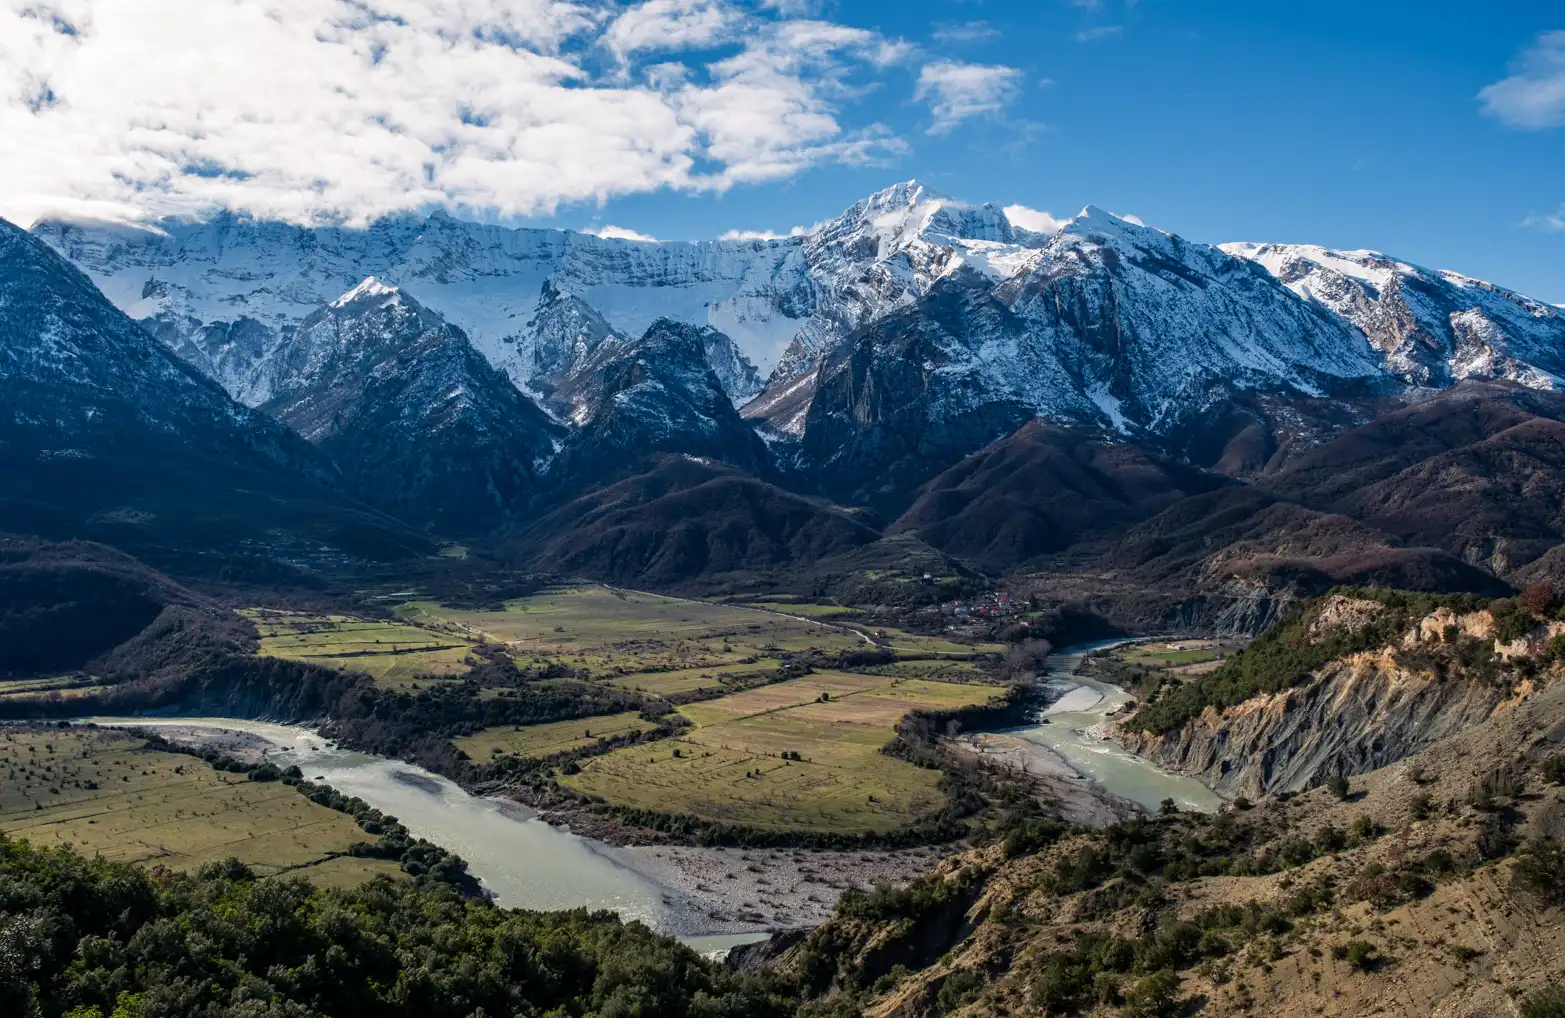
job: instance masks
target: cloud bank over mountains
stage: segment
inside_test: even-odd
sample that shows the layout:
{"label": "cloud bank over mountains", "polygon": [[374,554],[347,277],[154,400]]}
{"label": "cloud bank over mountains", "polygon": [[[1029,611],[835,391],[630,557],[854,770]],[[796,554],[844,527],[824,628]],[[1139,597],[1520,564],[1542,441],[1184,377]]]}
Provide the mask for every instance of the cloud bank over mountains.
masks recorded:
{"label": "cloud bank over mountains", "polygon": [[944,132],[973,117],[994,115],[1016,98],[1019,71],[933,57],[907,41],[811,15],[816,6],[793,0],[337,0],[0,0],[0,214],[25,224],[46,214],[132,220],[224,209],[295,222],[361,224],[384,214],[437,206],[511,216],[549,214],[562,205],[666,188],[694,193],[787,178],[817,164],[883,162],[908,148],[890,128],[863,115],[862,96],[877,88],[926,105],[930,129]]}

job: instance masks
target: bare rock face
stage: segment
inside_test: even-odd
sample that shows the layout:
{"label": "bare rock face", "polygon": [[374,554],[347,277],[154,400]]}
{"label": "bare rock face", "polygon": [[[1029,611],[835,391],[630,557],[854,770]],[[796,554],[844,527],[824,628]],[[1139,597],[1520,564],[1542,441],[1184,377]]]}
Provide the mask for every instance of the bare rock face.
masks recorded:
{"label": "bare rock face", "polygon": [[1305,684],[1274,695],[1257,697],[1222,712],[1209,707],[1200,717],[1169,734],[1156,736],[1124,735],[1128,746],[1167,768],[1198,778],[1225,796],[1258,798],[1279,792],[1305,790],[1331,777],[1359,774],[1390,764],[1426,746],[1488,719],[1509,697],[1508,691],[1476,682],[1453,680],[1434,671],[1406,669],[1386,650],[1336,661]]}
{"label": "bare rock face", "polygon": [[539,476],[565,431],[478,353],[461,331],[404,293],[370,278],[306,319],[298,329],[302,340],[294,349],[300,356],[263,409],[307,438],[342,465],[345,484],[361,498],[407,521],[453,535],[483,534],[503,524],[537,494]]}
{"label": "bare rock face", "polygon": [[1498,286],[1453,272],[1427,269],[1372,251],[1339,251],[1311,245],[1267,244],[1224,244],[1224,252],[1259,263],[1302,298],[1325,307],[1359,331],[1384,355],[1388,369],[1421,386],[1447,386],[1467,377],[1511,380],[1539,388],[1554,388],[1565,369],[1565,316],[1559,309]]}
{"label": "bare rock face", "polygon": [[[1497,640],[1495,618],[1487,611],[1461,613],[1441,607],[1421,618],[1387,644],[1339,657],[1313,672],[1304,682],[1277,693],[1254,696],[1224,710],[1209,705],[1199,716],[1168,732],[1152,734],[1121,729],[1115,734],[1130,748],[1169,769],[1198,778],[1225,796],[1257,799],[1274,793],[1303,791],[1333,777],[1361,774],[1392,764],[1429,745],[1460,734],[1490,718],[1528,693],[1527,684],[1497,677],[1489,662],[1508,663],[1538,655],[1552,634],[1565,628],[1559,623],[1541,624],[1529,635],[1507,643]],[[1333,595],[1319,602],[1307,630],[1312,643],[1369,626],[1386,608],[1379,602]]]}
{"label": "bare rock face", "polygon": [[662,453],[724,462],[763,478],[774,472],[765,443],[739,415],[709,358],[710,330],[661,318],[637,341],[619,347],[581,375],[573,392],[579,403],[579,428],[572,432],[547,470],[553,498],[570,497],[637,472]]}

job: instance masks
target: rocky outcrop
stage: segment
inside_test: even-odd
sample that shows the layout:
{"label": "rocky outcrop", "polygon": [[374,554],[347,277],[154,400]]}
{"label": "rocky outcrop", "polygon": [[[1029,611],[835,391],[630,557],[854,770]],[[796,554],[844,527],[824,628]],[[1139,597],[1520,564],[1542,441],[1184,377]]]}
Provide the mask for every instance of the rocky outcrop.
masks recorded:
{"label": "rocky outcrop", "polygon": [[[1394,643],[1344,656],[1315,671],[1302,683],[1278,693],[1255,696],[1225,710],[1208,706],[1199,716],[1171,731],[1153,734],[1120,729],[1115,734],[1125,745],[1169,770],[1195,777],[1225,796],[1257,798],[1276,793],[1302,791],[1334,777],[1358,775],[1394,763],[1428,745],[1463,732],[1505,710],[1532,687],[1519,669],[1484,665],[1537,655],[1544,640],[1565,627],[1558,622],[1539,627],[1531,637],[1505,643],[1496,640],[1495,621],[1488,611],[1459,614],[1443,607],[1426,616]],[[1376,603],[1338,597],[1325,600],[1310,630],[1319,639],[1344,626],[1363,627],[1379,612]]]}

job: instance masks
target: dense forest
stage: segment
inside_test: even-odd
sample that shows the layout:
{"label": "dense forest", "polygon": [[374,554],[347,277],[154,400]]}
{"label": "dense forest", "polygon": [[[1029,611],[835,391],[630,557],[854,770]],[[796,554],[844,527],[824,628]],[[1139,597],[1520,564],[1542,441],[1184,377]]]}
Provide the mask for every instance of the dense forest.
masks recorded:
{"label": "dense forest", "polygon": [[537,913],[505,910],[434,884],[378,880],[351,890],[320,889],[300,880],[259,880],[238,862],[210,865],[192,876],[87,858],[66,850],[40,852],[21,842],[0,839],[0,1015],[45,1018],[303,1018],[316,1015],[415,1016],[419,1018],[587,1018],[766,1018],[793,1014],[796,1003],[785,989],[710,963],[676,941],[606,912]]}

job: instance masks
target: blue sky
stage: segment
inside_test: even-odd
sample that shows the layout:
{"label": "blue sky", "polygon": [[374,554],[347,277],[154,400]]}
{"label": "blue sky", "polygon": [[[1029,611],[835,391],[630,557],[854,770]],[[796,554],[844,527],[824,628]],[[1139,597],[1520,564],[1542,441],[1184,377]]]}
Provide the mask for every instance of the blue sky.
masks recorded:
{"label": "blue sky", "polygon": [[[883,121],[908,142],[909,150],[880,166],[819,166],[785,182],[737,188],[722,196],[634,196],[559,217],[568,226],[612,223],[667,238],[705,238],[735,227],[781,229],[817,221],[892,180],[914,177],[962,200],[1019,203],[1067,216],[1089,202],[1200,241],[1259,240],[1376,248],[1416,262],[1464,272],[1565,304],[1565,231],[1533,225],[1565,204],[1565,128],[1520,129],[1484,113],[1479,90],[1506,77],[1511,64],[1545,31],[1565,28],[1565,8],[1558,4],[1315,0],[1309,4],[1183,0],[1106,0],[1097,7],[1060,2],[877,0],[839,4],[834,16],[973,61],[1017,67],[1025,74],[1016,100],[994,116],[977,117],[942,135],[929,135],[930,113],[890,81],[852,110],[857,118]],[[970,42],[941,41],[934,33],[963,27]]]}
{"label": "blue sky", "polygon": [[1565,304],[1565,9],[1559,2],[1188,0],[211,0],[0,0],[0,215],[24,224],[49,216],[141,221],[228,209],[262,218],[361,225],[381,216],[442,208],[495,222],[625,229],[672,240],[811,225],[891,182],[914,177],[957,198],[1071,214],[1089,202],[1201,241],[1259,240],[1376,248],[1431,267],[1453,268]]}

